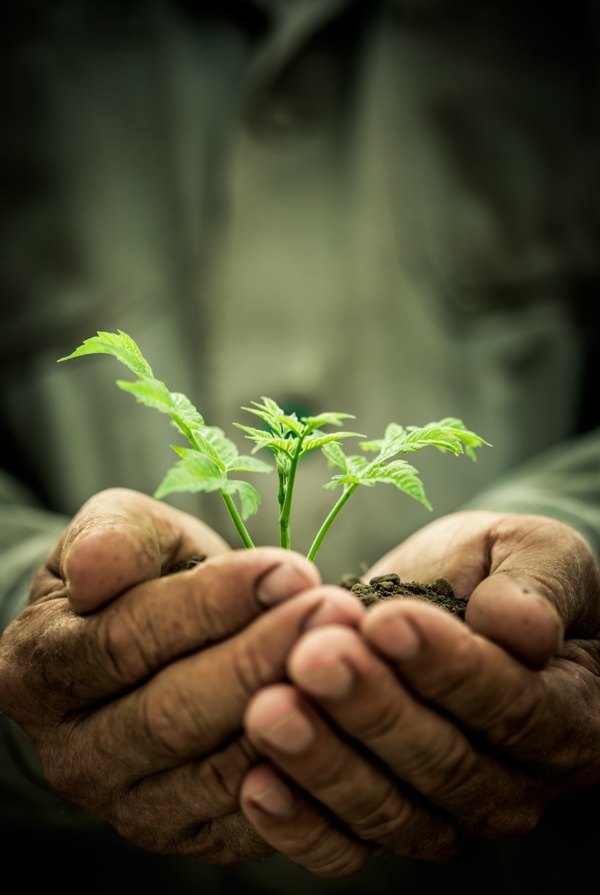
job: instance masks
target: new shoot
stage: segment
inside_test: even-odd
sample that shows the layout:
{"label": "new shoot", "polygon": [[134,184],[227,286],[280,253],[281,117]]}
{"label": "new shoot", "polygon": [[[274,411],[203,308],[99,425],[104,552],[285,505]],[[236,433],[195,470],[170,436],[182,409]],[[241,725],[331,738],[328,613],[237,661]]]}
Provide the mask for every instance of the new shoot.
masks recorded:
{"label": "new shoot", "polygon": [[[419,427],[388,423],[382,439],[358,441],[360,453],[346,455],[340,443],[349,438],[365,439],[364,434],[340,429],[353,415],[334,411],[299,417],[294,413],[286,414],[273,399],[266,397],[242,409],[261,419],[261,429],[234,423],[254,445],[250,455],[239,455],[236,445],[217,427],[207,425],[202,415],[184,394],[170,391],[154,374],[135,341],[122,330],[113,333],[100,331],[59,362],[87,355],[106,354],[115,357],[135,375],[135,381],[116,380],[118,387],[132,394],[138,402],[168,415],[172,424],[186,439],[188,446],[170,445],[179,458],[154,491],[154,497],[161,499],[175,492],[220,492],[244,546],[254,546],[245,523],[257,511],[261,501],[258,491],[244,479],[231,476],[237,473],[272,472],[273,466],[254,456],[258,451],[268,449],[273,455],[277,472],[280,546],[291,549],[290,524],[294,490],[299,462],[309,453],[320,449],[330,467],[339,470],[322,487],[342,490],[319,529],[307,554],[309,560],[314,560],[332,523],[358,487],[390,484],[432,510],[416,468],[400,457],[428,446],[456,455],[465,454],[476,461],[475,449],[490,443],[465,427],[460,419],[450,417]],[[335,427],[336,431],[325,432],[323,427]]]}

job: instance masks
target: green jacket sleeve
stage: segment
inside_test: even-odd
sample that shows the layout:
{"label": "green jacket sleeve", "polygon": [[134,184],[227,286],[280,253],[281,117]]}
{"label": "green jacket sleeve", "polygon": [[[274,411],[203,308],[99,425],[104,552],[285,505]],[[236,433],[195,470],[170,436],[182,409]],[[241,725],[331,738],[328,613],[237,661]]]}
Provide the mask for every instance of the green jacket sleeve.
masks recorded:
{"label": "green jacket sleeve", "polygon": [[578,530],[587,540],[596,556],[600,561],[600,429],[561,444],[536,456],[480,492],[464,506],[469,509],[485,509],[504,512],[541,514],[563,521]]}

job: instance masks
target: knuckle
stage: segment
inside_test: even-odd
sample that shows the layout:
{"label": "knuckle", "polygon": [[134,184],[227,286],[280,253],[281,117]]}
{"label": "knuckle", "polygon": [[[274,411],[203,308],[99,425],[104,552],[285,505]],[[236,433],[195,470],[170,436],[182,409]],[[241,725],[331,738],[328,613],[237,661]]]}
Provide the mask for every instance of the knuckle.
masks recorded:
{"label": "knuckle", "polygon": [[369,806],[359,806],[358,814],[361,819],[353,824],[353,831],[361,838],[368,841],[383,843],[397,834],[398,830],[404,828],[409,821],[412,813],[409,801],[401,798],[396,787],[390,783],[385,794],[374,808]]}
{"label": "knuckle", "polygon": [[244,575],[236,556],[228,554],[211,557],[195,568],[182,574],[189,583],[190,589],[190,607],[195,619],[194,623],[197,627],[199,618],[206,642],[215,642],[243,627],[256,616],[260,614],[260,608],[253,595],[253,579]]}
{"label": "knuckle", "polygon": [[189,755],[197,744],[198,731],[206,729],[211,720],[203,716],[201,705],[197,701],[193,706],[177,684],[166,682],[160,686],[146,688],[143,692],[140,705],[140,713],[143,727],[154,750],[160,755],[169,760],[178,760]]}
{"label": "knuckle", "polygon": [[258,754],[243,735],[224,749],[210,755],[202,764],[202,789],[207,791],[210,795],[211,804],[217,805],[221,814],[234,814],[239,801],[239,792],[244,775],[249,771],[251,764],[257,760]]}
{"label": "knuckle", "polygon": [[200,824],[194,824],[185,829],[177,851],[184,855],[200,858],[209,864],[222,867],[238,864],[243,861],[262,858],[272,854],[273,850],[248,822],[239,811],[232,814],[211,819]]}
{"label": "knuckle", "polygon": [[366,861],[368,854],[351,842],[347,842],[343,847],[338,847],[334,853],[316,864],[312,861],[304,866],[316,876],[326,879],[342,879],[352,876],[362,868]]}
{"label": "knuckle", "polygon": [[446,794],[460,790],[464,791],[468,790],[473,778],[475,764],[475,753],[461,735],[455,736],[450,733],[450,743],[447,737],[440,736],[434,747],[424,750],[418,758],[419,764],[415,771],[419,779],[419,788],[423,787],[428,794],[436,793],[438,797],[443,799]]}
{"label": "knuckle", "polygon": [[304,824],[300,830],[295,825],[293,829],[278,831],[277,842],[273,843],[278,850],[315,875],[327,879],[335,879],[349,877],[362,868],[370,853],[370,848],[367,844],[333,830],[324,829],[323,823]]}
{"label": "knuckle", "polygon": [[345,801],[348,793],[352,786],[355,770],[354,756],[345,749],[341,748],[334,752],[329,751],[319,760],[315,759],[304,771],[302,778],[302,782],[304,786],[319,793],[320,797],[328,801],[335,802],[341,799]]}
{"label": "knuckle", "polygon": [[95,640],[93,648],[96,654],[92,657],[97,662],[100,655],[105,672],[116,686],[130,686],[148,675],[152,669],[152,664],[149,658],[154,640],[153,632],[150,626],[140,626],[134,617],[124,612],[99,613],[95,621]]}
{"label": "knuckle", "polygon": [[260,687],[282,678],[284,670],[284,661],[282,656],[278,659],[276,649],[271,652],[266,650],[252,636],[244,636],[236,639],[232,644],[232,650],[231,659],[234,676],[244,694],[245,699],[251,698]]}
{"label": "knuckle", "polygon": [[358,739],[367,743],[373,743],[389,741],[395,739],[402,728],[406,712],[410,711],[411,706],[400,699],[398,700],[386,699],[369,705],[365,703],[363,712],[353,720],[353,735]]}
{"label": "knuckle", "polygon": [[458,835],[455,825],[447,820],[443,815],[437,816],[426,810],[426,819],[423,808],[420,803],[400,794],[396,786],[390,785],[387,792],[376,809],[369,814],[363,812],[360,822],[352,826],[355,834],[365,841],[376,844],[388,852],[398,855],[424,860],[441,861],[449,859],[458,849]]}

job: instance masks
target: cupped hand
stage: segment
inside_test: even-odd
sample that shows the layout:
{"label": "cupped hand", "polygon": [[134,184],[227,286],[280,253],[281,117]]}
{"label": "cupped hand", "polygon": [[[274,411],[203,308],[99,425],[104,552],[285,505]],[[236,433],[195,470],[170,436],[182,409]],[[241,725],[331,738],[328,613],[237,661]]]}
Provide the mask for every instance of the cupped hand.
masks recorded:
{"label": "cupped hand", "polygon": [[338,877],[355,872],[371,854],[384,852],[442,861],[470,838],[504,839],[529,832],[555,797],[600,782],[597,746],[600,736],[600,581],[595,560],[582,538],[569,528],[548,518],[465,512],[432,524],[394,551],[368,575],[396,571],[401,577],[429,581],[445,575],[462,595],[471,595],[466,625],[437,607],[415,600],[389,601],[367,611],[360,632],[334,625],[308,631],[292,649],[288,662],[289,683],[266,687],[251,700],[245,717],[249,739],[266,759],[245,777],[241,800],[246,815],[269,843],[317,875]]}
{"label": "cupped hand", "polygon": [[[127,839],[151,850],[197,856],[221,864],[251,859],[272,850],[239,811],[238,787],[257,754],[243,734],[243,714],[249,697],[263,686],[284,679],[286,654],[307,625],[321,621],[358,625],[363,614],[355,599],[335,588],[322,586],[316,568],[299,555],[276,548],[230,551],[216,534],[191,517],[136,492],[117,490],[100,493],[86,504],[36,577],[29,606],[6,630],[0,642],[0,708],[19,725],[36,745],[45,777],[58,792],[114,826]],[[198,552],[208,557],[190,570],[169,574],[182,559]]]}
{"label": "cupped hand", "polygon": [[600,628],[600,573],[591,549],[583,537],[568,525],[545,516],[495,513],[484,511],[466,511],[446,516],[421,529],[377,562],[366,577],[395,571],[403,580],[435,581],[439,577],[448,578],[459,596],[468,598],[466,619],[470,627],[500,644],[533,667],[543,667],[556,653],[565,635],[570,638],[587,637]]}

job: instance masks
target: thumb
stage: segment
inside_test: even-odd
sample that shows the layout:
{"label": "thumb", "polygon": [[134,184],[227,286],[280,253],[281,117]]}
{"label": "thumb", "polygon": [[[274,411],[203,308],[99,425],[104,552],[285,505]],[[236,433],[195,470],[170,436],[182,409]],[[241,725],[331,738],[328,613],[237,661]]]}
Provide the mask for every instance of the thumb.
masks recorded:
{"label": "thumb", "polygon": [[175,566],[180,561],[195,554],[210,556],[227,551],[229,546],[210,528],[194,517],[143,494],[125,489],[111,489],[93,496],[79,511],[55,552],[56,572],[65,584],[72,609],[81,614],[95,610],[135,585],[159,576]]}
{"label": "thumb", "polygon": [[490,556],[490,575],[475,587],[470,597],[465,619],[473,629],[498,643],[531,666],[541,668],[561,649],[564,638],[589,637],[600,629],[600,575],[594,555],[584,538],[570,526],[551,518],[532,516],[507,516],[495,527]]}

